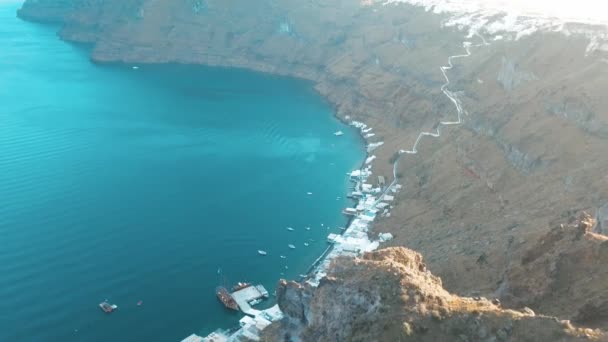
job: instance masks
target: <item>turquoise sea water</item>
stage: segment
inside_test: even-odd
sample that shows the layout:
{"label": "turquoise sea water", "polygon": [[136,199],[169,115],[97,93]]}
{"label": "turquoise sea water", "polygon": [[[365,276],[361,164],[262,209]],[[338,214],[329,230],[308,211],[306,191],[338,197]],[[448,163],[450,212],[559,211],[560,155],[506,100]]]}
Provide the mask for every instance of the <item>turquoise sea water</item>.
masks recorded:
{"label": "turquoise sea water", "polygon": [[[16,4],[0,3],[0,341],[177,341],[193,332],[204,334],[218,327],[233,327],[241,316],[226,311],[213,294],[219,282],[218,267],[228,282],[249,281],[262,284],[273,291],[279,277],[298,278],[326,247],[325,237],[346,222],[339,212],[344,207],[347,182],[345,173],[357,167],[364,157],[363,146],[356,133],[333,118],[331,108],[304,82],[241,71],[187,66],[100,66],[89,62],[86,50],[58,40],[56,28],[24,22],[15,18]],[[120,309],[111,315],[104,314],[96,305],[106,298]],[[258,256],[257,249],[267,250],[268,256]],[[343,129],[343,138],[331,134]]]}

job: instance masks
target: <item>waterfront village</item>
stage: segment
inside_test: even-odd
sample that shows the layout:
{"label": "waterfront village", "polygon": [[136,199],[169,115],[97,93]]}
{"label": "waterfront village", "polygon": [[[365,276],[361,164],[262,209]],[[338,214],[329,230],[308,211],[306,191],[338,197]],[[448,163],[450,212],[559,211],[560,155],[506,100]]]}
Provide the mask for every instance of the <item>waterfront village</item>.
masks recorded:
{"label": "waterfront village", "polygon": [[[384,176],[378,176],[377,187],[367,182],[372,175],[372,162],[375,158],[372,152],[384,142],[376,142],[367,144],[368,156],[361,168],[353,171],[348,174],[353,185],[352,191],[348,194],[349,198],[356,200],[356,206],[343,209],[343,214],[350,218],[348,226],[339,234],[332,233],[326,238],[329,245],[325,252],[314,262],[304,281],[315,287],[319,285],[320,280],[325,277],[331,261],[338,256],[356,256],[377,249],[380,242],[388,241],[394,237],[389,233],[380,233],[376,241],[371,240],[368,233],[375,218],[379,216],[384,217],[390,216],[391,203],[394,199],[394,195],[403,187],[394,179],[392,183],[386,186]],[[239,322],[239,326],[230,330],[217,330],[204,337],[193,334],[185,338],[181,342],[235,342],[243,340],[259,341],[261,331],[275,321],[282,319],[282,313],[277,304],[266,310],[256,310],[250,306],[260,303],[260,298],[267,297],[267,291],[259,285],[239,288],[227,295],[245,315]],[[351,120],[350,124],[360,130],[362,136],[366,139],[373,137],[372,128],[363,123]],[[333,134],[337,136],[343,135],[340,131]]]}

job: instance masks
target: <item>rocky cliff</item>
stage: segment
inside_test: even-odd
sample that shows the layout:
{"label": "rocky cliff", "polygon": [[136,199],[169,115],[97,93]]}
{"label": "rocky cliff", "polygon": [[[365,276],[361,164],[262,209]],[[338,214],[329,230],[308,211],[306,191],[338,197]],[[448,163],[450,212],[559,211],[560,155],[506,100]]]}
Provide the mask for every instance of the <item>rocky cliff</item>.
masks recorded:
{"label": "rocky cliff", "polygon": [[471,298],[460,297],[449,293],[442,286],[441,280],[430,273],[420,254],[404,248],[389,248],[367,254],[360,258],[343,258],[335,261],[326,279],[316,288],[285,281],[279,283],[277,294],[279,304],[287,318],[266,331],[265,340],[272,341],[480,341],[560,341],[601,340],[605,337],[601,331],[579,328],[567,321],[534,313],[531,309],[511,310],[502,308],[500,302],[479,297]]}
{"label": "rocky cliff", "polygon": [[[539,31],[516,40],[498,39],[501,33],[466,38],[466,32],[453,28],[441,28],[446,18],[406,4],[385,6],[373,1],[343,0],[104,0],[27,0],[18,15],[31,20],[61,22],[60,37],[67,40],[92,44],[91,57],[95,62],[125,62],[142,63],[179,62],[243,68],[304,78],[313,81],[317,90],[336,106],[337,116],[358,119],[372,125],[377,135],[369,140],[386,142],[375,152],[374,173],[392,178],[392,158],[398,150],[411,148],[420,131],[433,129],[439,121],[455,118],[455,106],[440,90],[445,81],[439,67],[448,63],[448,56],[464,54],[462,42],[480,43],[484,38],[489,44],[471,48],[471,57],[454,60],[454,68],[449,70],[449,90],[456,94],[464,111],[464,125],[444,130],[442,138],[422,141],[417,155],[406,155],[399,164],[398,177],[404,187],[395,202],[391,214],[375,224],[375,232],[391,232],[395,237],[391,246],[405,246],[421,253],[434,273],[442,278],[445,289],[462,296],[502,296],[505,305],[527,305],[539,312],[605,327],[604,285],[595,277],[606,272],[600,235],[585,235],[573,241],[567,227],[555,230],[556,225],[584,209],[603,221],[596,228],[605,233],[605,209],[608,204],[608,96],[608,53],[589,49],[589,36]],[[532,259],[531,249],[548,251]],[[553,241],[550,246],[537,241]],[[577,299],[565,305],[566,298]]]}

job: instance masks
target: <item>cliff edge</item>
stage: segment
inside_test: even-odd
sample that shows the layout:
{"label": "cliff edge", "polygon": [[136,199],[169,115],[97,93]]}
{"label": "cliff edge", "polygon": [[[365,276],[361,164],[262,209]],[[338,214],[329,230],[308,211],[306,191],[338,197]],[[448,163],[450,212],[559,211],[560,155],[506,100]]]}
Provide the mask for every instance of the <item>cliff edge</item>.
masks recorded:
{"label": "cliff edge", "polygon": [[287,318],[266,331],[265,341],[476,341],[567,341],[602,340],[606,336],[599,330],[579,328],[567,321],[534,313],[531,309],[511,310],[502,308],[499,301],[477,297],[469,298],[451,294],[442,287],[441,279],[431,274],[419,253],[398,247],[385,249],[366,254],[361,258],[341,258],[334,262],[327,277],[317,288],[282,280],[277,289],[278,303]]}
{"label": "cliff edge", "polygon": [[[386,244],[418,251],[441,280],[415,268],[422,263],[410,252],[383,251],[355,260],[344,259],[317,291],[289,282],[279,288],[282,298],[293,298],[293,306],[284,301],[298,335],[311,339],[316,328],[323,332],[319,338],[329,338],[330,331],[321,329],[319,317],[328,316],[335,334],[344,328],[345,339],[356,335],[395,338],[410,330],[417,337],[431,336],[452,324],[468,338],[473,335],[459,324],[480,318],[489,337],[513,325],[508,336],[523,336],[524,326],[539,334],[552,331],[565,339],[583,336],[551,319],[502,309],[471,297],[501,298],[504,307],[518,308],[527,306],[540,313],[605,329],[608,321],[605,237],[599,234],[608,232],[608,96],[608,54],[604,49],[589,51],[589,36],[576,34],[584,25],[569,28],[569,33],[539,31],[513,39],[499,39],[504,32],[472,37],[455,27],[441,27],[447,18],[407,4],[384,6],[378,1],[340,0],[187,0],[27,0],[18,15],[29,20],[60,22],[62,39],[91,44],[91,59],[97,62],[158,63],[173,62],[240,68],[310,79],[320,93],[335,105],[337,116],[364,122],[374,128],[375,135],[367,140],[385,143],[374,151],[373,172],[391,182],[396,151],[411,149],[421,131],[431,131],[439,121],[454,120],[456,107],[442,91],[445,80],[440,69],[448,64],[448,56],[465,55],[464,42],[473,46],[469,57],[450,60],[448,91],[456,95],[464,114],[462,126],[446,128],[439,139],[424,138],[416,155],[408,155],[399,162],[396,175],[403,188],[391,204],[391,213],[375,220],[374,233],[389,232],[396,238]],[[577,216],[583,209],[601,221],[588,232],[589,218]],[[424,301],[408,293],[410,285],[425,291]],[[436,294],[450,305],[441,305],[425,296]],[[358,302],[347,315],[339,315],[330,308],[347,309]],[[437,308],[437,320],[423,313],[429,307]],[[373,325],[366,321],[376,316],[385,318]],[[404,272],[387,272],[390,263]],[[402,283],[407,273],[417,281]],[[350,296],[340,296],[338,288],[344,288]],[[492,313],[478,316],[473,311]]]}

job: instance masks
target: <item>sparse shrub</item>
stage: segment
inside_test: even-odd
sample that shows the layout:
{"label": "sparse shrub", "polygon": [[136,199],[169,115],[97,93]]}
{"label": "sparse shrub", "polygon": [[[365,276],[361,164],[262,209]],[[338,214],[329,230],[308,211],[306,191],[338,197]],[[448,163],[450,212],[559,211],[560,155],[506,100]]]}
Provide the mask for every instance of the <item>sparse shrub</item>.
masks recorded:
{"label": "sparse shrub", "polygon": [[404,322],[403,325],[403,332],[405,336],[411,336],[413,333],[413,329],[411,325],[407,322]]}

